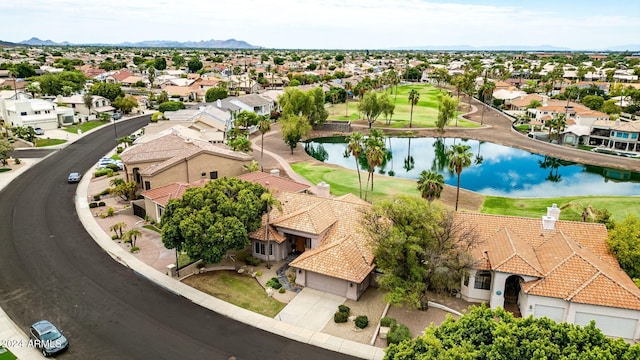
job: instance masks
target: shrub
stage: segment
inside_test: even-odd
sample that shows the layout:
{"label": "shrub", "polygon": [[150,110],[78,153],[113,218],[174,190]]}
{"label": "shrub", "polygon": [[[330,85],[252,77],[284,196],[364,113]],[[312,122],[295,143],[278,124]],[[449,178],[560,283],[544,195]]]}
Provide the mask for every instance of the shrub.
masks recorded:
{"label": "shrub", "polygon": [[131,253],[134,253],[139,251],[140,250],[139,247],[135,246],[133,246],[130,250]]}
{"label": "shrub", "polygon": [[348,314],[347,313],[338,311],[334,315],[334,322],[337,323],[343,323],[347,322],[348,318]]}
{"label": "shrub", "polygon": [[94,208],[98,207],[98,204],[94,202],[90,202],[92,203],[89,203],[89,208]]}
{"label": "shrub", "polygon": [[[119,168],[118,165],[114,164],[110,164],[106,165],[107,170],[108,169],[110,169],[114,172],[118,172]],[[112,175],[107,175],[110,176]]]}
{"label": "shrub", "polygon": [[151,122],[157,122],[163,115],[163,113],[161,112],[156,112],[152,115],[151,120]]}
{"label": "shrub", "polygon": [[262,272],[260,271],[259,270],[256,274],[256,277],[258,277],[262,276]]}
{"label": "shrub", "polygon": [[101,201],[100,201],[97,206],[102,207],[106,206],[105,202]]}
{"label": "shrub", "polygon": [[123,149],[123,148],[122,146],[118,146],[116,151],[118,154],[122,153]]}
{"label": "shrub", "polygon": [[369,322],[368,319],[369,318],[365,315],[361,315],[356,317],[355,322],[356,327],[363,329],[367,327]]}
{"label": "shrub", "polygon": [[248,265],[252,266],[256,266],[260,265],[261,262],[260,259],[258,259],[252,256],[251,256],[246,259],[245,258],[245,263]]}
{"label": "shrub", "polygon": [[113,216],[115,211],[114,208],[110,207],[107,210],[107,216],[109,217]]}
{"label": "shrub", "polygon": [[104,189],[102,192],[99,193],[100,196],[104,196],[109,194],[111,193],[111,189],[109,188]]}
{"label": "shrub", "polygon": [[286,292],[286,289],[283,287],[282,287],[278,290],[279,294],[280,292],[281,294]]}
{"label": "shrub", "polygon": [[350,308],[347,306],[342,304],[338,306],[338,311],[344,313],[348,314],[346,315],[348,316],[350,312]]}
{"label": "shrub", "polygon": [[18,165],[22,162],[21,161],[19,158],[15,158],[14,161],[15,164]]}
{"label": "shrub", "polygon": [[397,324],[397,320],[391,317],[383,317],[380,321],[380,325],[386,327],[395,327]]}
{"label": "shrub", "polygon": [[111,236],[112,240],[118,240],[118,236],[117,235],[113,235]]}
{"label": "shrub", "polygon": [[408,340],[412,338],[412,336],[408,328],[405,325],[399,324],[392,328],[387,335],[387,345],[397,344],[405,340]]}
{"label": "shrub", "polygon": [[95,201],[99,201],[101,199],[101,195],[99,194],[95,195],[93,197],[94,202]]}
{"label": "shrub", "polygon": [[109,168],[102,168],[104,169],[100,169],[95,172],[94,173],[94,177],[110,176],[113,174],[113,170]]}
{"label": "shrub", "polygon": [[274,277],[270,279],[266,284],[267,287],[270,287],[277,290],[281,288],[282,286],[277,278]]}

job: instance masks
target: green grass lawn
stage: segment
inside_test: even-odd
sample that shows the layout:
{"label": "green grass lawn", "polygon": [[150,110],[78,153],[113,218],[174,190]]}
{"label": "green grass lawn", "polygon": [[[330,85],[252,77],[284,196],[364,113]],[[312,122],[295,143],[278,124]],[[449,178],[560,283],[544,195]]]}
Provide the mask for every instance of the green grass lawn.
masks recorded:
{"label": "green grass lawn", "polygon": [[10,350],[3,346],[0,346],[0,360],[16,360],[17,358]]}
{"label": "green grass lawn", "polygon": [[[386,125],[385,119],[381,116],[373,126],[382,126],[394,128],[402,128],[409,127],[411,108],[409,104],[408,97],[409,92],[413,89],[418,90],[420,97],[418,104],[414,106],[413,113],[412,127],[423,128],[433,128],[437,119],[439,102],[438,97],[442,90],[427,84],[411,84],[407,85],[398,86],[398,92],[396,96],[394,87],[392,95],[387,91],[389,97],[396,105],[390,125]],[[328,108],[329,116],[329,120],[353,121],[359,119],[359,114],[357,109],[358,101],[351,101],[348,105],[348,117],[345,104],[337,104]],[[458,119],[458,127],[479,127],[479,124],[462,119]],[[448,126],[455,126],[456,122],[454,118]]]}
{"label": "green grass lawn", "polygon": [[70,133],[77,134],[77,131],[80,130],[84,133],[90,130],[101,126],[110,123],[110,121],[105,121],[97,120],[95,121],[83,122],[83,123],[64,127],[64,130]]}
{"label": "green grass lawn", "polygon": [[[613,220],[620,221],[630,214],[640,214],[640,198],[636,197],[604,196],[579,196],[552,198],[513,198],[486,196],[480,212],[490,214],[529,217],[536,218],[546,214],[546,207],[550,206],[555,202],[561,209],[561,220],[567,220],[580,221],[582,212],[585,207],[590,207],[595,210],[607,209],[611,214]],[[338,196],[349,193],[359,195],[358,177],[356,171],[333,166],[312,164],[305,162],[291,164],[294,171],[315,184],[324,181],[330,185],[332,194]],[[373,203],[390,198],[399,193],[416,196],[421,196],[416,188],[416,181],[408,179],[389,177],[377,177],[374,184]],[[363,187],[366,183],[367,172],[361,172]]]}
{"label": "green grass lawn", "polygon": [[67,140],[61,139],[52,139],[48,138],[46,139],[36,138],[35,142],[35,146],[38,147],[43,147],[57,145],[62,144],[67,142]]}
{"label": "green grass lawn", "polygon": [[186,284],[220,299],[251,311],[273,318],[285,307],[285,304],[267,296],[265,291],[255,279],[249,276],[238,274],[228,271],[213,271],[202,274],[192,276],[182,281]]}
{"label": "green grass lawn", "polygon": [[581,221],[581,215],[585,207],[590,207],[596,210],[600,210],[607,209],[611,214],[611,218],[616,221],[620,221],[631,214],[636,214],[640,213],[640,198],[636,197],[602,196],[577,196],[553,198],[511,198],[486,196],[481,213],[518,216],[527,217],[540,217],[546,214],[546,207],[556,203],[562,210],[560,216],[562,220],[566,220]]}
{"label": "green grass lawn", "polygon": [[[300,162],[291,165],[294,171],[303,176],[311,182],[315,184],[323,181],[331,185],[331,194],[338,196],[350,193],[359,196],[359,186],[357,172],[339,167],[332,167],[324,165],[317,165],[304,162]],[[373,201],[376,202],[390,198],[397,194],[406,194],[420,196],[416,188],[416,181],[401,178],[389,177],[375,177],[374,184]],[[361,172],[363,191],[363,198],[366,185],[366,181],[368,172]]]}

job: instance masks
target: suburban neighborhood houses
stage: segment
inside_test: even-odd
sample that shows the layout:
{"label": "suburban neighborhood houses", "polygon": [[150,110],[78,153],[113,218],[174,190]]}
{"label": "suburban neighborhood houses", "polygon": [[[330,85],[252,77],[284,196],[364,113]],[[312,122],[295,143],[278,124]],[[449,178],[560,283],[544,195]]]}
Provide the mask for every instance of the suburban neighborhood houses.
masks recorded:
{"label": "suburban neighborhood houses", "polygon": [[[0,49],[0,141],[7,144],[3,164],[21,163],[13,149],[38,149],[40,141],[58,140],[61,147],[70,139],[53,139],[66,130],[77,138],[96,127],[113,125],[117,147],[84,176],[90,190],[79,198],[87,199],[91,214],[119,246],[141,259],[153,258],[153,268],[179,281],[216,272],[253,278],[261,294],[287,306],[308,289],[332,296],[353,307],[378,293],[387,309],[369,316],[371,345],[382,347],[393,344],[383,327],[381,320],[393,312],[387,304],[399,305],[387,297],[376,246],[363,218],[384,203],[407,191],[405,187],[379,184],[394,174],[375,173],[384,161],[394,161],[386,145],[388,135],[473,138],[474,131],[499,131],[537,145],[640,162],[640,53],[593,52],[333,51],[323,50],[303,51],[248,49],[227,50],[144,48],[25,47]],[[449,272],[455,286],[436,288],[427,283],[422,295],[432,297],[420,311],[400,301],[401,309],[419,314],[439,309],[458,318],[475,304],[508,311],[515,318],[539,318],[586,327],[593,323],[604,335],[633,344],[640,340],[640,281],[620,259],[626,254],[614,248],[611,234],[617,224],[607,209],[583,208],[581,222],[560,219],[565,208],[550,202],[538,217],[502,215],[459,206],[461,175],[472,162],[481,163],[462,142],[443,150],[440,166],[459,179],[454,197],[435,171],[425,170],[411,188],[426,204],[443,203],[456,224],[479,240],[469,250],[455,249],[457,255],[474,259],[460,274],[443,264],[434,271]],[[167,244],[167,216],[185,196],[231,178],[261,187],[262,196],[255,196],[239,186],[193,202],[207,209],[221,205],[223,196],[262,215],[234,222],[215,240],[207,237],[221,219],[208,216],[201,245]],[[344,157],[354,156],[357,170],[310,168],[321,163],[305,153],[302,141],[315,137],[338,135],[347,143]],[[415,260],[411,252],[430,252],[460,234],[447,227],[429,248],[408,250],[399,256],[408,264]],[[140,130],[122,137],[116,129],[124,121],[134,121],[143,117],[151,119]],[[213,251],[222,261],[210,264],[194,255]],[[408,172],[423,155],[409,153],[403,161]],[[189,233],[189,219],[170,231]],[[419,335],[429,324],[420,323],[422,330],[409,332],[404,341]],[[318,183],[316,171],[336,175]],[[379,222],[395,226],[393,218],[380,217]],[[508,122],[508,127],[488,120],[489,116]],[[323,322],[339,323],[340,314]],[[185,214],[203,210],[185,206]],[[454,104],[446,116],[445,101]],[[428,116],[418,111],[432,105]],[[407,315],[419,323],[423,315]],[[153,246],[154,255],[141,254]],[[354,313],[348,324],[357,326]],[[425,261],[411,265],[427,267]]]}

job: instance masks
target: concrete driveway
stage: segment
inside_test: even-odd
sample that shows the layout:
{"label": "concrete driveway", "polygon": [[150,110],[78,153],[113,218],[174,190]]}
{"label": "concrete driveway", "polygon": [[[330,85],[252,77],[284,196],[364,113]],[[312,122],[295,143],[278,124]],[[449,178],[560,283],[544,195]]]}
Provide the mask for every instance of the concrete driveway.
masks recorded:
{"label": "concrete driveway", "polygon": [[321,331],[327,322],[333,319],[334,313],[338,310],[338,306],[344,303],[346,298],[335,295],[322,292],[309,288],[304,288],[294,299],[290,301],[280,313],[275,316],[276,320],[291,324],[314,331]]}

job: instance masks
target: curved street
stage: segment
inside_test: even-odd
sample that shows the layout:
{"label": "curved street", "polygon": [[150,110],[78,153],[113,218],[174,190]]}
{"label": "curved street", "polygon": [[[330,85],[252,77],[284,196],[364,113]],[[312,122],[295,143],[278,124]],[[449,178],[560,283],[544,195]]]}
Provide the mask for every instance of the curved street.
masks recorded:
{"label": "curved street", "polygon": [[[66,177],[70,171],[86,172],[104,154],[113,148],[114,135],[111,127],[106,127],[85,136],[32,167],[0,192],[0,227],[3,231],[0,240],[0,306],[20,328],[26,331],[31,323],[41,319],[48,319],[63,329],[70,340],[70,351],[60,356],[69,359],[85,359],[89,357],[104,359],[228,359],[234,357],[238,359],[333,359],[350,357],[278,336],[236,321],[203,308],[156,285],[113,260],[98,246],[80,223],[74,204],[76,185],[67,184]],[[118,123],[118,136],[131,133],[148,122],[149,116]]]}

